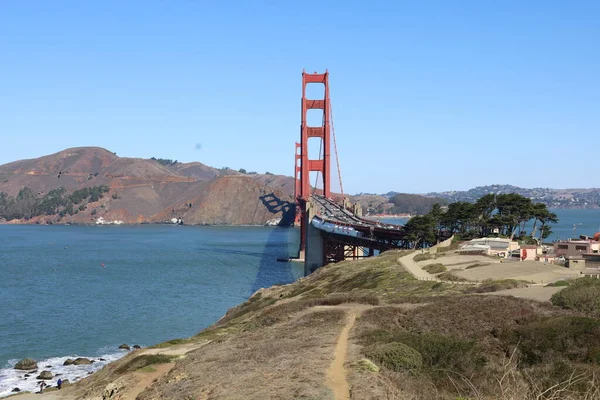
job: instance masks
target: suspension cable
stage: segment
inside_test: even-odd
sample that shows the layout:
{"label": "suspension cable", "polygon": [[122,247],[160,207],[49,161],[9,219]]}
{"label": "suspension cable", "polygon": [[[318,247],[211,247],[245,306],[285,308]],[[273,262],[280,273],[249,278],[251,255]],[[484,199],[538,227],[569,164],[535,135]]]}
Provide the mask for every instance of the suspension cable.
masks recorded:
{"label": "suspension cable", "polygon": [[[319,171],[316,171],[315,179],[315,183],[313,189],[312,195],[315,195],[317,188],[318,181],[319,177]],[[320,160],[322,156],[322,151],[323,141],[321,138],[320,143],[319,154],[318,159]]]}
{"label": "suspension cable", "polygon": [[336,159],[338,174],[339,181],[340,185],[340,189],[342,197],[342,202],[344,198],[344,194],[343,187],[341,173],[339,158],[337,148],[335,131],[333,115],[332,104],[330,95],[329,90],[329,86],[327,86],[327,93],[329,100],[330,117],[332,134],[333,134],[334,148]]}

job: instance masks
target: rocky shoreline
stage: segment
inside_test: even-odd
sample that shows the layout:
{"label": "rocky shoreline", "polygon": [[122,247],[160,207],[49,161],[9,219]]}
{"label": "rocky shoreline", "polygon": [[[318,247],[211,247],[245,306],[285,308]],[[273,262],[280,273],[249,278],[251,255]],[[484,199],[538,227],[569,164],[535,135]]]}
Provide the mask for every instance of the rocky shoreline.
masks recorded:
{"label": "rocky shoreline", "polygon": [[17,362],[11,369],[18,374],[11,379],[18,381],[8,389],[0,390],[0,397],[4,397],[12,394],[30,392],[38,392],[40,383],[45,381],[45,389],[51,389],[56,388],[58,379],[61,379],[61,386],[65,387],[98,371],[108,364],[115,361],[131,352],[143,348],[139,345],[134,345],[122,344],[115,349],[116,354],[111,357],[67,357],[63,362],[63,357],[55,358],[42,361],[37,361],[31,358],[25,358]]}

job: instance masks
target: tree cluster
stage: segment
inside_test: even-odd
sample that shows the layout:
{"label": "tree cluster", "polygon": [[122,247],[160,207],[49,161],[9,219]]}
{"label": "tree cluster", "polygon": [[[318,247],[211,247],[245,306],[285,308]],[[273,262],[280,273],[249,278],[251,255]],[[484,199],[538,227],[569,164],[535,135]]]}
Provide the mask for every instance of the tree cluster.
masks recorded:
{"label": "tree cluster", "polygon": [[57,214],[62,217],[66,215],[73,215],[85,209],[86,203],[98,201],[103,195],[109,191],[109,186],[101,185],[103,186],[87,187],[74,191],[71,195],[67,194],[66,189],[62,187],[52,190],[41,198],[28,187],[21,189],[16,197],[12,197],[3,192],[0,192],[0,217],[9,221],[15,219],[28,219],[42,215],[52,215]]}
{"label": "tree cluster", "polygon": [[176,160],[167,159],[151,157],[151,159],[165,166],[168,166],[177,164],[179,162]]}
{"label": "tree cluster", "polygon": [[[559,222],[556,214],[548,210],[546,205],[542,203],[533,203],[530,199],[516,193],[506,194],[488,194],[478,199],[475,203],[463,202],[450,203],[445,211],[440,204],[435,204],[429,213],[411,218],[404,226],[407,241],[414,247],[426,247],[437,243],[445,238],[456,235],[463,239],[492,236],[506,237],[512,240],[517,237],[521,240],[529,240],[539,243],[551,234],[550,224]],[[526,230],[531,222],[531,231]]]}

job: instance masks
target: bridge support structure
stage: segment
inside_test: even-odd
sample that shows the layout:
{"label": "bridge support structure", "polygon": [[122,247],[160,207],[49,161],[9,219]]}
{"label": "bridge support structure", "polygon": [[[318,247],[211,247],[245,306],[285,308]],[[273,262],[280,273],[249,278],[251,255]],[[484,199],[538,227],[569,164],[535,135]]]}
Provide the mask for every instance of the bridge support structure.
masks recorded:
{"label": "bridge support structure", "polygon": [[[307,205],[311,194],[310,172],[319,172],[322,182],[322,193],[324,197],[331,198],[330,185],[330,108],[328,71],[322,74],[309,74],[303,71],[302,76],[302,84],[300,142],[296,142],[294,177],[295,181],[294,189],[297,207],[296,224],[300,223],[300,246],[298,258],[306,260],[306,254],[307,242],[310,220],[307,213]],[[318,159],[309,159],[308,143],[310,138],[320,138],[322,153]],[[308,84],[323,84],[323,99],[307,99],[306,90]],[[309,126],[307,118],[308,111],[314,109],[322,110],[322,122],[320,126]]]}

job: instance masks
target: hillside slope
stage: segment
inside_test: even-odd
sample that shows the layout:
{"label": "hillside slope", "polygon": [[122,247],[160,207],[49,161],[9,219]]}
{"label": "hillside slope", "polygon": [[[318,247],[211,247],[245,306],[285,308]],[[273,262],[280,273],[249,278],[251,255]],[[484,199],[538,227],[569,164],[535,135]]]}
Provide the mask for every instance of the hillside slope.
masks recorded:
{"label": "hillside slope", "polygon": [[600,387],[594,378],[600,371],[597,353],[600,343],[600,321],[594,317],[555,307],[550,304],[511,297],[470,294],[477,291],[475,286],[415,280],[398,261],[405,253],[392,251],[371,259],[331,264],[292,284],[259,290],[245,303],[232,309],[215,324],[191,338],[173,340],[148,349],[138,350],[63,391],[67,398],[90,399],[278,399],[287,398],[336,399],[559,399],[580,399],[597,398]]}
{"label": "hillside slope", "polygon": [[[95,147],[72,148],[40,158],[18,161],[0,166],[0,222],[2,217],[12,223],[95,223],[101,218],[105,221],[121,221],[125,223],[147,223],[164,222],[174,218],[182,218],[185,224],[247,224],[262,225],[269,221],[283,219],[284,224],[293,219],[294,207],[291,203],[293,188],[292,178],[279,176],[247,175],[234,171],[221,171],[198,162],[164,165],[156,160],[120,157],[103,148]],[[74,191],[94,189],[100,192],[100,196],[73,196]],[[24,188],[31,189],[23,193]]]}

